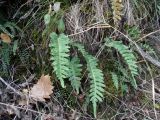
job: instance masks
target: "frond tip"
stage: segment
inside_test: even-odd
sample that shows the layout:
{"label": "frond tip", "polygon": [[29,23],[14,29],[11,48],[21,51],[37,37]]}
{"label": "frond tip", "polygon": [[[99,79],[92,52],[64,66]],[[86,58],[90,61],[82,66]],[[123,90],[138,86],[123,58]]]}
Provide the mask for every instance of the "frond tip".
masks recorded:
{"label": "frond tip", "polygon": [[52,64],[53,67],[57,77],[60,81],[61,82],[61,86],[64,88],[65,87],[64,83],[64,79],[68,77],[69,65],[69,39],[66,35],[62,34],[59,35],[59,36],[55,33],[54,32],[50,34],[50,39],[51,37],[50,43],[50,47],[51,53],[50,51],[51,55],[51,61],[53,61]]}

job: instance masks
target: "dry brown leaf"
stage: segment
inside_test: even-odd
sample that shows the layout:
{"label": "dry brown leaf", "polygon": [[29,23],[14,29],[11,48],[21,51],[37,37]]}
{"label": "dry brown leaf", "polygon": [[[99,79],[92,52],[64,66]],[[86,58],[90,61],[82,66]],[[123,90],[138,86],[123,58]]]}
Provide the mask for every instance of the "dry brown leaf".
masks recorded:
{"label": "dry brown leaf", "polygon": [[30,96],[34,99],[38,101],[45,101],[45,98],[50,98],[49,94],[50,95],[54,92],[52,91],[53,87],[50,79],[50,76],[48,75],[44,75],[44,73],[38,81],[37,84],[34,85],[30,92]]}
{"label": "dry brown leaf", "polygon": [[1,38],[3,42],[7,43],[11,43],[11,39],[9,35],[4,33],[1,33],[0,35],[0,39]]}

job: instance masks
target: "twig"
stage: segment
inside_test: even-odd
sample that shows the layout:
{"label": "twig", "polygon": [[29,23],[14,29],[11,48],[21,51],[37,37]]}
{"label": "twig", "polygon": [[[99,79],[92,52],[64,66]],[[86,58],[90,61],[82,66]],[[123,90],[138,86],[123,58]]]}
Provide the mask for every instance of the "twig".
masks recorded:
{"label": "twig", "polygon": [[[99,28],[111,28],[118,32],[126,38],[129,42],[134,44],[135,45],[137,49],[136,49],[139,54],[148,61],[150,62],[159,68],[160,68],[160,61],[157,60],[152,57],[147,53],[142,50],[135,41],[132,40],[126,35],[117,29],[112,26],[108,24],[98,24],[100,25],[96,25],[84,30],[84,31],[79,32],[72,34],[68,35],[69,37],[77,35],[88,31],[92,29]],[[146,35],[139,39],[140,40],[145,38],[155,33],[160,31],[160,29],[158,30],[157,30]]]}
{"label": "twig", "polygon": [[23,94],[8,84],[5,80],[0,77],[0,81],[6,85],[6,86],[12,90],[17,94],[21,96],[23,95]]}
{"label": "twig", "polygon": [[[139,54],[144,58],[159,68],[160,68],[160,61],[157,60],[152,57],[147,53],[142,50],[135,41],[132,40],[126,35],[115,28],[111,26],[112,28],[121,34],[131,43],[135,45],[137,49],[136,49]],[[144,37],[143,36],[143,38],[144,38]]]}
{"label": "twig", "polygon": [[160,29],[157,30],[152,32],[142,37],[135,42],[137,42],[141,41],[145,38],[149,36],[158,32],[160,32]]}
{"label": "twig", "polygon": [[[129,37],[118,30],[116,28],[112,27],[112,28],[121,34],[125,37],[126,37],[129,42],[135,45],[137,49],[136,48],[137,51],[142,57],[150,62],[160,68],[160,62],[152,57],[141,49],[136,42],[130,39]],[[152,93],[153,105],[155,105],[155,86],[153,77],[151,71],[150,74],[152,78]],[[154,111],[156,119],[157,120],[158,120],[157,113],[156,109],[154,107]],[[148,67],[148,64],[147,65]]]}
{"label": "twig", "polygon": [[111,26],[107,24],[101,24],[99,25],[93,26],[86,29],[80,32],[78,32],[73,34],[67,35],[70,37],[81,34],[88,31],[92,29],[105,28],[110,28]]}
{"label": "twig", "polygon": [[[14,107],[19,109],[26,110],[26,108],[24,108],[12,105],[0,102],[0,105],[8,106],[14,108]],[[44,114],[46,113],[42,113],[31,109],[27,109],[27,111],[28,111],[39,114]]]}

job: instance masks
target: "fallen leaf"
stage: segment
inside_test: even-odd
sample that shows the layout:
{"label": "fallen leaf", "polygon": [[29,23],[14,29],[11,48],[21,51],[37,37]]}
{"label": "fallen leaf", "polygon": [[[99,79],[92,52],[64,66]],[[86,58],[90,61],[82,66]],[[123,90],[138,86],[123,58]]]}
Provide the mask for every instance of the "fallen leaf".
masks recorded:
{"label": "fallen leaf", "polygon": [[44,73],[38,81],[37,84],[34,85],[32,89],[31,87],[30,95],[32,98],[38,101],[45,101],[45,98],[50,98],[49,94],[50,95],[54,92],[52,91],[53,87],[50,79],[50,76],[48,75],[44,75]]}
{"label": "fallen leaf", "polygon": [[11,39],[8,34],[2,33],[0,34],[0,38],[1,38],[3,42],[7,43],[11,43]]}

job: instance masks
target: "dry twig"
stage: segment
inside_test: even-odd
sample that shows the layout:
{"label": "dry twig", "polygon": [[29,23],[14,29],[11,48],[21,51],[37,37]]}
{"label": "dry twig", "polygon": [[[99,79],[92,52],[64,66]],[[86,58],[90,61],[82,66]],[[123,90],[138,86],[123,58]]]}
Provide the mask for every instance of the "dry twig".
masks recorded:
{"label": "dry twig", "polygon": [[21,96],[23,96],[23,94],[22,93],[11,86],[3,79],[0,77],[0,81],[3,83],[9,88],[17,94]]}

